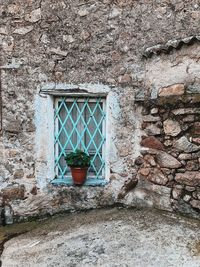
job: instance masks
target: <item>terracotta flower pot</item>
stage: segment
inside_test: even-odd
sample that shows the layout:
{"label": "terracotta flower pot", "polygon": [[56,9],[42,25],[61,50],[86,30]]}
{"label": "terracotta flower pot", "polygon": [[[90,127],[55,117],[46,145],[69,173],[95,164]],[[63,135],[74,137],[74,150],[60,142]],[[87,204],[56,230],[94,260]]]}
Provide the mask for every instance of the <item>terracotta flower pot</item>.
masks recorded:
{"label": "terracotta flower pot", "polygon": [[84,183],[86,179],[88,167],[82,168],[71,167],[71,172],[74,184],[79,185],[85,184]]}

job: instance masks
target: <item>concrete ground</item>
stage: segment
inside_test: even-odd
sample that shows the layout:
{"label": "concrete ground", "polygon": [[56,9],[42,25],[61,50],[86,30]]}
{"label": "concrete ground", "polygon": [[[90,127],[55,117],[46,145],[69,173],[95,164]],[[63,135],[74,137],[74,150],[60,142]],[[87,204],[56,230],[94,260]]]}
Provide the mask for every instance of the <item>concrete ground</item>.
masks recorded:
{"label": "concrete ground", "polygon": [[3,253],[1,258],[2,262],[2,267],[53,267],[58,266],[66,267],[85,266],[92,267],[96,266],[115,267],[166,267],[170,266],[183,267],[200,267],[200,221],[197,221],[168,213],[149,210],[121,209],[116,208],[104,210],[96,210],[84,213],[72,214],[54,218],[43,222],[35,229],[27,233],[12,239],[5,243]]}

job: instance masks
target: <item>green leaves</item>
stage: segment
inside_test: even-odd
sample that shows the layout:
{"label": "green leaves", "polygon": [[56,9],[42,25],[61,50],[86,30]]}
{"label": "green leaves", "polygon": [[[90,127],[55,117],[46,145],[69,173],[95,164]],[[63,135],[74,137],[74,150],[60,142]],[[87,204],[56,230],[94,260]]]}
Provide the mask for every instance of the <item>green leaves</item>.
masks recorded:
{"label": "green leaves", "polygon": [[68,166],[73,167],[78,167],[82,168],[85,167],[89,167],[91,162],[90,161],[90,156],[86,153],[78,149],[74,152],[72,152],[66,155],[65,159],[66,161]]}

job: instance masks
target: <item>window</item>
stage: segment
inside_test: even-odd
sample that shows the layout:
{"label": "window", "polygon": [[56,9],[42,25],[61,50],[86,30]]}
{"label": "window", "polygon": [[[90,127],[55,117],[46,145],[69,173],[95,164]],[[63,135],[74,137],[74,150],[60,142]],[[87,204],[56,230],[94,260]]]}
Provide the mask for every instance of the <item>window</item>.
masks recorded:
{"label": "window", "polygon": [[70,184],[72,182],[70,170],[66,164],[65,159],[66,153],[80,149],[91,155],[91,165],[89,169],[86,183],[93,185],[100,183],[105,179],[105,142],[106,138],[105,133],[105,98],[99,97],[67,97],[56,98],[55,105],[55,133],[54,137],[55,151],[55,171],[58,178]]}

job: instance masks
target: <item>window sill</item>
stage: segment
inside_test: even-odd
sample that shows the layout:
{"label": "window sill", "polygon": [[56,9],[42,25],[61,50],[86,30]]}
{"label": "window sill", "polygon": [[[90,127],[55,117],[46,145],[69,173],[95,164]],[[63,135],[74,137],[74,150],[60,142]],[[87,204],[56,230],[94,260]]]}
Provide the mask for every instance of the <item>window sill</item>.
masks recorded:
{"label": "window sill", "polygon": [[[97,179],[91,178],[87,178],[85,182],[82,186],[104,186],[109,182],[103,179]],[[75,185],[74,184],[72,178],[67,178],[61,179],[63,178],[58,178],[53,180],[52,179],[51,184],[56,185],[74,186],[77,186]]]}

